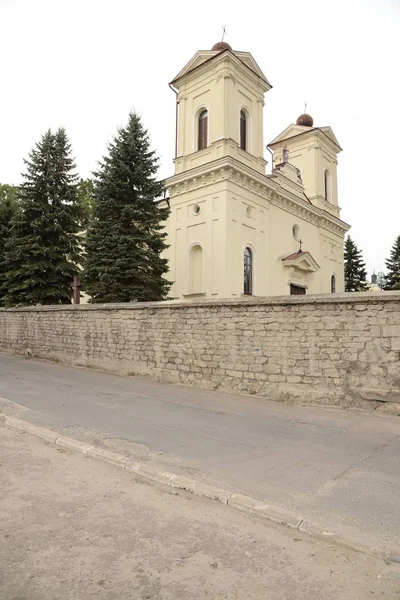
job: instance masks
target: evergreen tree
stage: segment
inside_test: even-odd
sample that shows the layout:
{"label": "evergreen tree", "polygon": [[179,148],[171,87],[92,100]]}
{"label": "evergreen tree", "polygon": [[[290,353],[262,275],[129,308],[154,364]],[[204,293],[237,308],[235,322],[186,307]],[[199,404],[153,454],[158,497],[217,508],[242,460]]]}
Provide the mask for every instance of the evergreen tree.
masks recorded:
{"label": "evergreen tree", "polygon": [[75,165],[71,155],[71,148],[64,129],[60,129],[54,134],[49,130],[38,143],[25,162],[26,172],[23,176],[24,181],[20,189],[19,207],[12,221],[12,237],[6,242],[5,302],[8,306],[23,305],[66,304],[71,303],[71,285],[74,277],[79,271],[78,265],[81,258],[80,242],[77,234],[80,228],[81,211],[77,193],[77,177],[74,172]]}
{"label": "evergreen tree", "polygon": [[78,194],[79,200],[81,204],[82,216],[82,220],[81,224],[82,230],[87,229],[91,219],[94,204],[95,200],[94,195],[94,184],[93,179],[87,178],[89,179],[80,179],[77,190],[78,190]]}
{"label": "evergreen tree", "polygon": [[367,290],[367,277],[365,264],[362,258],[362,252],[357,247],[349,235],[345,241],[344,256],[345,292],[358,292]]}
{"label": "evergreen tree", "polygon": [[5,274],[6,270],[5,253],[6,242],[11,237],[11,223],[17,207],[17,187],[5,184],[0,184],[0,307],[4,305],[4,297],[6,286],[6,281]]}
{"label": "evergreen tree", "polygon": [[395,241],[392,248],[391,252],[390,257],[386,262],[386,266],[388,270],[386,276],[386,281],[385,290],[400,290],[400,236],[398,236]]}
{"label": "evergreen tree", "polygon": [[103,158],[99,170],[95,175],[95,199],[90,226],[88,230],[86,242],[86,262],[84,272],[84,288],[91,297],[91,302],[99,303],[143,301],[157,301],[165,298],[171,285],[163,276],[168,270],[167,261],[159,256],[166,247],[162,222],[166,220],[170,210],[158,206],[154,200],[163,193],[163,184],[155,180],[159,162],[150,146],[149,137],[138,115],[131,113],[126,127],[119,129],[113,141],[108,148],[108,155]]}

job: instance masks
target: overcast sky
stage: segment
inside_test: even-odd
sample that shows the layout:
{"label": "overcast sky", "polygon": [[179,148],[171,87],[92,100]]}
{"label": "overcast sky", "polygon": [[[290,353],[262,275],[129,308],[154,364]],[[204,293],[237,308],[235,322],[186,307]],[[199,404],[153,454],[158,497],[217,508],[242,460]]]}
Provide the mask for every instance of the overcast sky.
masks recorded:
{"label": "overcast sky", "polygon": [[140,113],[161,160],[160,178],[173,173],[175,97],[167,85],[198,49],[208,49],[221,38],[221,25],[226,24],[228,42],[236,49],[251,52],[274,88],[267,94],[264,112],[265,144],[270,141],[303,112],[305,100],[316,126],[330,125],[344,150],[339,156],[339,203],[342,208],[342,219],[352,225],[351,235],[363,252],[369,271],[382,269],[396,236],[400,235],[399,150],[399,112],[400,0],[255,0],[248,2],[204,0],[200,3],[181,0],[157,1],[111,0],[0,0],[1,99],[0,104],[0,183],[19,183],[25,157],[47,128],[66,127],[81,177],[89,177],[117,128],[125,124],[130,109]]}

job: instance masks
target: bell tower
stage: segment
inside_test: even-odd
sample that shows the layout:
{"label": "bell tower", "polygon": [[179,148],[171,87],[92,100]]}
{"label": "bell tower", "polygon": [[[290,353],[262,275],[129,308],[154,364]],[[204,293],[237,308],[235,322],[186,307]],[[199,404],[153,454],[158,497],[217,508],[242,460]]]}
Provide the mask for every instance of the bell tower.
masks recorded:
{"label": "bell tower", "polygon": [[250,53],[233,51],[227,42],[218,42],[211,50],[197,52],[170,84],[177,94],[177,131],[175,169],[176,174],[210,162],[225,156],[244,162],[257,171],[264,173],[266,163],[263,157],[263,117],[264,95],[271,87],[261,70]]}
{"label": "bell tower", "polygon": [[340,217],[340,209],[338,205],[337,166],[338,162],[337,156],[342,150],[335,135],[330,127],[315,127],[312,117],[305,113],[298,117],[296,124],[291,125],[268,145],[274,151],[274,163],[288,162],[299,169],[306,195],[313,204],[335,216]]}
{"label": "bell tower", "polygon": [[[238,246],[237,236],[234,232],[239,214],[233,219],[232,214],[242,209],[239,190],[231,178],[247,180],[249,172],[265,176],[266,162],[263,155],[263,118],[264,96],[271,86],[250,52],[234,51],[227,42],[218,42],[209,50],[198,51],[169,85],[176,92],[177,112],[175,174],[166,181],[170,199],[171,214],[167,224],[169,249],[166,254],[170,265],[169,276],[174,282],[171,292],[172,297],[226,297],[243,293],[244,285],[242,279],[243,248]],[[253,219],[249,235],[253,237],[258,236],[258,227],[253,227],[256,208],[247,207],[247,220]],[[232,281],[231,270],[235,262],[236,281]]]}

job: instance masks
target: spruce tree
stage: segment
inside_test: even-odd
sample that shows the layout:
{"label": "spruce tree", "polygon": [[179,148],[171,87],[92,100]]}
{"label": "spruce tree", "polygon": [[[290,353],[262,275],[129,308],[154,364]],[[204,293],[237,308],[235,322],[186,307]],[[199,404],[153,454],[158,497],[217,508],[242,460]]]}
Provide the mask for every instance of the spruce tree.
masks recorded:
{"label": "spruce tree", "polygon": [[166,220],[169,213],[168,208],[161,208],[154,201],[163,193],[163,184],[155,179],[159,163],[154,151],[150,150],[149,136],[137,114],[131,113],[126,127],[119,129],[113,141],[108,147],[108,155],[103,158],[99,170],[95,174],[94,203],[91,222],[87,233],[86,246],[86,260],[84,272],[84,289],[91,297],[91,302],[100,303],[146,301],[156,301],[165,299],[171,284],[162,276],[168,272],[167,261],[161,257],[161,253],[166,247],[162,222]]}
{"label": "spruce tree", "polygon": [[367,281],[366,283],[367,276],[364,262],[362,258],[362,252],[357,247],[349,235],[345,241],[344,256],[345,292],[355,292],[366,291],[367,287]]}
{"label": "spruce tree", "polygon": [[80,179],[77,187],[79,200],[81,204],[81,216],[82,220],[81,224],[82,230],[86,230],[91,220],[92,213],[95,200],[94,197],[94,183],[92,179],[88,178],[89,179]]}
{"label": "spruce tree", "polygon": [[6,279],[5,274],[6,270],[5,251],[6,243],[11,235],[11,223],[17,207],[17,187],[5,184],[0,184],[0,307],[5,305],[4,302],[4,297],[6,286]]}
{"label": "spruce tree", "polygon": [[80,229],[81,211],[77,193],[77,177],[74,172],[75,165],[71,155],[71,148],[64,129],[60,129],[54,134],[49,130],[36,145],[25,162],[26,170],[20,190],[19,207],[12,221],[12,236],[6,244],[5,302],[8,306],[25,305],[65,304],[71,303],[71,286],[74,277],[79,271],[78,265],[81,258],[80,242],[77,235]]}
{"label": "spruce tree", "polygon": [[398,236],[395,241],[391,250],[390,257],[386,262],[387,271],[386,278],[385,290],[400,290],[400,236]]}

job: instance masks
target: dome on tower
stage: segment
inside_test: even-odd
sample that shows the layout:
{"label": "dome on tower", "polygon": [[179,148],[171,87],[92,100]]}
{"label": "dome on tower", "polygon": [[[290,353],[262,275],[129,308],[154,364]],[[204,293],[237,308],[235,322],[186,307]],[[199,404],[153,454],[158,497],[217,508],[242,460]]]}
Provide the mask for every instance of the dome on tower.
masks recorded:
{"label": "dome on tower", "polygon": [[228,50],[232,51],[232,48],[229,43],[222,41],[220,41],[213,45],[214,46],[210,49],[213,51],[219,51]]}
{"label": "dome on tower", "polygon": [[300,115],[297,120],[296,123],[297,125],[309,127],[313,127],[313,119],[309,114],[303,113],[305,114]]}

